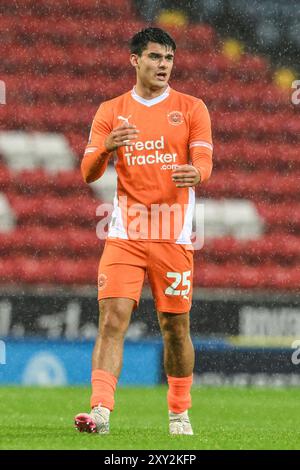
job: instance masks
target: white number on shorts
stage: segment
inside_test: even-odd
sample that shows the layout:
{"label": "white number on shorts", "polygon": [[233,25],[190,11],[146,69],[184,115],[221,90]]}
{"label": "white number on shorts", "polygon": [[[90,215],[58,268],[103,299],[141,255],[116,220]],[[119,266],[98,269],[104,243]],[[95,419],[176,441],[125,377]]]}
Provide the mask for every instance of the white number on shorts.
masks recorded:
{"label": "white number on shorts", "polygon": [[[168,287],[165,290],[165,294],[170,295],[181,295],[186,296],[189,292],[191,287],[191,283],[189,279],[187,278],[191,275],[191,271],[187,271],[182,273],[174,272],[167,272],[167,277],[175,279],[173,283]],[[181,282],[182,283],[182,287],[186,288],[182,290],[178,289],[177,288]]]}

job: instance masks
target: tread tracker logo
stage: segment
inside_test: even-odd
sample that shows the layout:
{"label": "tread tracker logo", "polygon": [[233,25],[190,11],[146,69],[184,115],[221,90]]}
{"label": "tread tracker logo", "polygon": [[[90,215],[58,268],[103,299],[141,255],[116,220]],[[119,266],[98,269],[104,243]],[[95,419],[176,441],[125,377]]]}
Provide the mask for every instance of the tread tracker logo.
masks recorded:
{"label": "tread tracker logo", "polygon": [[[162,170],[169,169],[173,169],[178,166],[176,163],[177,153],[161,153],[160,151],[165,149],[164,135],[160,137],[160,138],[156,140],[138,141],[129,145],[125,146],[125,151],[124,155],[128,166],[158,164],[162,164],[161,168]],[[136,156],[136,152],[144,152],[142,153]],[[152,151],[151,153],[147,153],[144,151]]]}

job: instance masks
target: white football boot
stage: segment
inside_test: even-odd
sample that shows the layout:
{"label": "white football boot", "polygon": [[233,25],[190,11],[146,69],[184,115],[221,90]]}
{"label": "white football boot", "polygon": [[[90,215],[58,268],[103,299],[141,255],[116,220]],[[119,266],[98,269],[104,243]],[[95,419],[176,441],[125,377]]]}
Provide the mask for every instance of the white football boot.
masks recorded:
{"label": "white football boot", "polygon": [[110,410],[106,408],[99,406],[93,408],[89,414],[85,413],[81,413],[76,415],[74,419],[75,421],[75,428],[80,432],[107,434],[109,433],[109,424]]}
{"label": "white football boot", "polygon": [[193,432],[191,424],[188,416],[188,412],[187,410],[181,413],[174,413],[170,411],[169,412],[169,433],[173,435],[193,435]]}

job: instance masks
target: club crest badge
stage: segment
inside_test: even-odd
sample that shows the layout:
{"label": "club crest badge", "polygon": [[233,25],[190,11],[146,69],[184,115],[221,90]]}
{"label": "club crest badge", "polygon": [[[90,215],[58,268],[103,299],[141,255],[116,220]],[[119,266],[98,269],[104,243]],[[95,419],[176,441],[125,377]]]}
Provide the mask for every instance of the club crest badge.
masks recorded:
{"label": "club crest badge", "polygon": [[106,286],[107,280],[107,276],[105,274],[101,273],[100,273],[98,279],[98,290],[101,290],[105,288]]}
{"label": "club crest badge", "polygon": [[172,111],[167,115],[168,121],[171,125],[177,126],[183,123],[184,121],[184,119],[183,114],[179,111]]}

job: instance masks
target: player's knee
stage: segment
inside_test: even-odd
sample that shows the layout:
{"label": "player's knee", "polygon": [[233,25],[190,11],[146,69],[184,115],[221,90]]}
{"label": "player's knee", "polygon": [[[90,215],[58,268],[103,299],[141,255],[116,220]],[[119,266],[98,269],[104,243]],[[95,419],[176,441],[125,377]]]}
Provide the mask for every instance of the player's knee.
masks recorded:
{"label": "player's knee", "polygon": [[163,332],[163,338],[166,343],[178,344],[182,344],[186,342],[189,336],[187,332],[186,331],[175,329],[177,330],[167,331]]}
{"label": "player's knee", "polygon": [[174,342],[178,343],[185,342],[189,336],[189,330],[188,325],[184,322],[180,322],[165,321],[161,322],[161,328],[163,337],[165,341],[170,342]]}
{"label": "player's knee", "polygon": [[125,334],[128,327],[129,322],[131,314],[131,305],[124,304],[124,301],[117,299],[109,299],[108,301],[104,301],[100,303],[100,329],[102,334],[117,337],[121,337]]}
{"label": "player's knee", "polygon": [[124,331],[117,322],[112,319],[108,319],[103,323],[102,330],[102,334],[103,336],[116,337],[121,337],[124,335]]}
{"label": "player's knee", "polygon": [[128,324],[127,320],[123,318],[122,312],[117,309],[113,309],[106,313],[102,321],[102,333],[111,336],[118,337],[122,337],[126,332]]}

